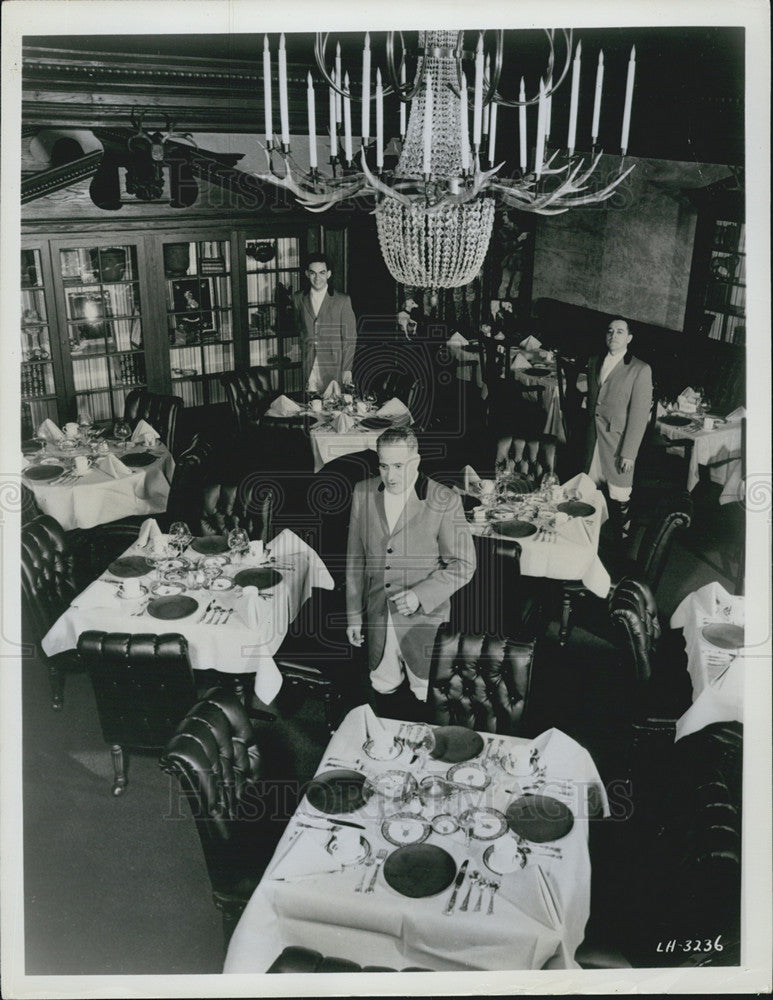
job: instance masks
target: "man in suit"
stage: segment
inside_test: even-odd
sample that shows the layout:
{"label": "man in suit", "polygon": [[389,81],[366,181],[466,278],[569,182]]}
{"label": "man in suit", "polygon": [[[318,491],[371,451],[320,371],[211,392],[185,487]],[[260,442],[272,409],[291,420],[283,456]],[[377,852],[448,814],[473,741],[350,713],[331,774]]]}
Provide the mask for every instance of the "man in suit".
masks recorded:
{"label": "man in suit", "polygon": [[649,365],[632,355],[629,348],[632,338],[630,323],[620,316],[610,320],[606,335],[607,354],[590,359],[588,370],[588,405],[589,423],[586,447],[586,470],[597,485],[606,481],[610,499],[610,520],[619,540],[625,540],[630,527],[630,503],[635,462],[650,416],[653,394],[652,373]]}
{"label": "man in suit", "polygon": [[293,297],[296,329],[300,338],[304,385],[310,392],[324,392],[331,381],[336,380],[340,386],[351,381],[356,341],[356,322],[349,296],[328,288],[328,283],[332,273],[328,259],[322,254],[313,254],[308,259],[305,273],[309,283],[309,290],[302,292],[294,292]]}
{"label": "man in suit", "polygon": [[367,655],[374,705],[378,712],[404,718],[420,718],[427,695],[432,650],[439,626],[449,618],[451,595],[470,580],[477,566],[474,545],[458,494],[419,473],[418,441],[412,429],[403,427],[384,430],[377,442],[380,475],[358,483],[353,492],[347,551],[347,636],[352,645],[361,647],[367,634]]}

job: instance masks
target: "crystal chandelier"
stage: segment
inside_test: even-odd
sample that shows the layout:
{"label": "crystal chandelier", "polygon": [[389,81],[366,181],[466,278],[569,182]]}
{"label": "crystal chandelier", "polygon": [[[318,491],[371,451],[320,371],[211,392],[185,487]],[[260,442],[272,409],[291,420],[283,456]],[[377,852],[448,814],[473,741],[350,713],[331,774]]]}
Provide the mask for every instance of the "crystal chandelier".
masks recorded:
{"label": "crystal chandelier", "polygon": [[[378,68],[372,95],[370,36],[364,36],[362,86],[354,89],[347,73],[342,76],[339,46],[331,69],[327,67],[328,34],[317,34],[315,52],[317,67],[327,85],[329,101],[330,173],[323,174],[318,167],[315,92],[311,72],[307,78],[307,107],[309,127],[309,171],[298,169],[290,153],[285,36],[279,40],[278,73],[281,140],[272,133],[271,62],[268,39],[264,39],[263,66],[267,171],[258,177],[291,192],[308,211],[324,212],[337,203],[365,196],[375,216],[381,251],[389,271],[398,283],[434,290],[468,285],[480,272],[489,245],[497,204],[543,215],[562,213],[573,207],[598,203],[608,199],[634,166],[625,168],[635,69],[635,48],[629,60],[621,141],[620,171],[604,186],[590,186],[602,153],[596,150],[604,72],[603,53],[599,54],[594,101],[590,164],[575,153],[581,50],[578,42],[573,62],[567,150],[546,157],[553,94],[562,85],[572,63],[572,31],[562,31],[567,53],[561,73],[556,73],[555,32],[548,29],[549,59],[536,96],[527,99],[522,77],[518,100],[507,100],[497,91],[502,67],[503,32],[497,31],[494,55],[485,55],[483,32],[473,53],[463,52],[463,31],[419,31],[419,52],[414,80],[407,84],[405,48],[397,70],[394,52],[395,32],[386,35],[386,87]],[[500,177],[504,162],[494,166],[498,107],[519,108],[520,164],[513,177]],[[400,101],[400,138],[388,146],[400,150],[396,168],[384,170],[383,98],[395,93]],[[351,101],[360,101],[362,114],[359,168],[353,163]],[[529,158],[526,134],[526,108],[537,105],[537,132],[533,155]],[[466,58],[475,61],[471,98],[463,65]],[[376,134],[371,136],[371,104],[375,104]],[[487,151],[490,170],[480,167]],[[410,115],[406,124],[406,106],[410,103]]]}

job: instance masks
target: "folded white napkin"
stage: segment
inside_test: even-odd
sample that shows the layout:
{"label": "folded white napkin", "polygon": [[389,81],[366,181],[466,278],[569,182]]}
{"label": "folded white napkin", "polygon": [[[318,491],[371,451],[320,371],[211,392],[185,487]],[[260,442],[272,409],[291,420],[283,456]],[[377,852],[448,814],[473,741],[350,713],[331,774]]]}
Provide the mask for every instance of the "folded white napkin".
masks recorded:
{"label": "folded white napkin", "polygon": [[337,433],[344,433],[352,429],[356,421],[354,416],[348,413],[340,412],[335,415],[332,420],[331,425]]}
{"label": "folded white napkin", "polygon": [[242,598],[238,607],[238,613],[241,618],[247,627],[251,629],[257,629],[260,624],[260,609],[261,601],[257,587],[253,586],[248,586],[243,588]]}
{"label": "folded white napkin", "polygon": [[377,739],[382,738],[388,734],[382,721],[375,713],[370,705],[365,705],[363,715],[366,739]]}
{"label": "folded white napkin", "polygon": [[712,581],[688,595],[683,599],[671,617],[670,624],[672,628],[683,628],[695,613],[711,616],[717,615],[721,609],[729,606],[733,609],[731,619],[733,624],[743,625],[745,603],[743,597],[731,595],[718,581]]}
{"label": "folded white napkin", "polygon": [[131,441],[135,443],[140,443],[149,447],[154,447],[160,442],[161,438],[160,434],[147,422],[143,419],[140,419],[131,436]]}
{"label": "folded white napkin", "polygon": [[96,467],[101,471],[113,478],[120,478],[132,475],[132,471],[119,460],[116,456],[111,453],[96,460]]}
{"label": "folded white napkin", "polygon": [[664,405],[660,402],[658,402],[656,408],[656,417],[659,418],[667,415],[669,413]]}
{"label": "folded white napkin", "polygon": [[137,540],[138,546],[144,546],[148,545],[153,546],[160,544],[163,540],[163,536],[157,522],[154,518],[148,518],[141,525]]}
{"label": "folded white napkin", "polygon": [[511,365],[511,370],[518,370],[530,367],[531,363],[520,350],[516,354]]}
{"label": "folded white napkin", "polygon": [[733,411],[727,415],[726,420],[728,422],[739,421],[745,417],[746,417],[746,411],[744,406],[740,406]]}
{"label": "folded white napkin", "polygon": [[535,337],[530,335],[520,342],[519,346],[527,350],[538,350],[541,346],[541,341]]}
{"label": "folded white napkin", "polygon": [[698,402],[700,401],[700,394],[688,386],[679,395],[677,399],[680,410],[687,413],[696,411]]}
{"label": "folded white napkin", "polygon": [[64,435],[61,429],[50,419],[46,419],[40,426],[37,433],[39,437],[51,442],[57,442],[63,439]]}
{"label": "folded white napkin", "polygon": [[462,347],[468,345],[469,341],[461,334],[458,331],[453,333],[447,341],[448,345]]}
{"label": "folded white napkin", "polygon": [[298,403],[292,400],[285,395],[281,395],[272,402],[270,407],[266,412],[266,416],[281,417],[291,416],[300,412],[302,408]]}
{"label": "folded white napkin", "polygon": [[323,394],[323,398],[330,398],[341,394],[341,390],[339,385],[336,380],[332,380],[329,384],[325,390]]}
{"label": "folded white napkin", "polygon": [[78,608],[111,608],[115,610],[119,610],[116,584],[111,583],[98,579],[91,584],[80,594],[73,599],[71,606]]}
{"label": "folded white napkin", "polygon": [[586,473],[580,473],[562,485],[564,490],[576,490],[580,499],[590,502],[594,498],[597,491],[597,487]]}
{"label": "folded white napkin", "polygon": [[393,397],[382,405],[377,412],[377,416],[388,417],[406,417],[410,420],[411,416],[410,412],[405,404],[397,398]]}
{"label": "folded white napkin", "polygon": [[[332,842],[335,835],[337,843],[340,831],[335,834],[328,830],[303,828],[299,836],[271,870],[269,879],[290,880],[341,870],[342,862],[335,857],[332,848],[336,845]],[[324,826],[324,821],[320,819],[320,827]],[[329,843],[332,851],[325,849]],[[354,834],[360,834],[355,829]]]}
{"label": "folded white napkin", "polygon": [[295,585],[298,586],[299,599],[300,605],[309,598],[314,587],[329,590],[334,589],[334,582],[325,564],[316,551],[290,529],[283,529],[272,541],[268,547],[272,556],[281,561],[282,557],[295,556],[306,556],[306,560],[295,560],[298,578]]}
{"label": "folded white napkin", "polygon": [[476,495],[480,493],[481,485],[481,480],[479,476],[471,466],[466,465],[462,470],[464,493]]}

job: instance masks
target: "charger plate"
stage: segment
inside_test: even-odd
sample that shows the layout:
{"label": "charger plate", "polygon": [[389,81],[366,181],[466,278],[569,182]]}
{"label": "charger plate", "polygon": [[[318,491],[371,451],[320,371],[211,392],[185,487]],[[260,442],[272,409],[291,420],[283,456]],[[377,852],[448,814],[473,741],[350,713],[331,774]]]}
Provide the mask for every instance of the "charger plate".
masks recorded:
{"label": "charger plate", "polygon": [[149,465],[156,461],[156,456],[145,452],[137,452],[128,454],[121,459],[123,464],[130,468],[141,468]]}
{"label": "charger plate", "polygon": [[175,620],[187,617],[194,613],[199,607],[198,601],[188,595],[178,595],[176,596],[164,596],[155,598],[148,602],[147,612],[151,617],[162,620]]}
{"label": "charger plate", "polygon": [[744,645],[745,637],[744,629],[734,624],[728,623],[716,623],[702,627],[702,636],[707,642],[716,647],[728,650],[736,650]]}
{"label": "charger plate", "polygon": [[22,441],[21,448],[23,454],[31,454],[36,453],[44,449],[45,442],[32,439]]}
{"label": "charger plate", "polygon": [[427,843],[420,843],[398,848],[388,856],[384,864],[384,878],[388,885],[400,894],[413,898],[421,898],[439,894],[451,885],[457,873],[456,864],[452,856],[442,848]]}
{"label": "charger plate", "polygon": [[349,813],[359,809],[369,799],[369,791],[365,787],[366,780],[364,774],[348,769],[334,769],[316,776],[310,783],[306,792],[309,803],[318,810],[327,814]]}
{"label": "charger plate", "polygon": [[234,576],[234,582],[241,587],[254,586],[260,589],[265,589],[273,587],[279,583],[283,578],[281,573],[271,568],[256,568],[247,568],[240,571]]}
{"label": "charger plate", "polygon": [[568,500],[557,505],[557,511],[563,512],[572,517],[589,517],[595,513],[596,508],[586,502],[575,500]]}
{"label": "charger plate", "polygon": [[683,416],[676,414],[670,414],[659,418],[659,421],[664,424],[671,426],[686,426],[692,423],[694,418]]}
{"label": "charger plate", "polygon": [[538,366],[529,368],[523,370],[524,374],[526,374],[537,377],[543,377],[554,373],[552,369]]}
{"label": "charger plate", "polygon": [[360,427],[367,429],[381,429],[386,428],[392,425],[392,418],[374,416],[366,418],[360,421]]}
{"label": "charger plate", "polygon": [[491,533],[498,536],[511,539],[515,539],[528,537],[536,533],[537,529],[536,525],[531,522],[524,521],[517,519],[502,521],[491,521]]}
{"label": "charger plate", "polygon": [[569,833],[574,823],[573,814],[566,804],[550,796],[531,794],[526,794],[508,806],[506,812],[507,824],[512,831],[527,840],[538,843],[560,839]]}
{"label": "charger plate", "polygon": [[109,573],[114,576],[125,578],[144,576],[150,572],[150,567],[144,556],[123,556],[111,563],[108,568]]}
{"label": "charger plate", "polygon": [[24,470],[23,474],[26,479],[37,482],[45,482],[57,478],[65,472],[64,467],[60,465],[49,464],[45,465],[32,466]]}
{"label": "charger plate", "polygon": [[216,555],[228,552],[228,544],[226,538],[216,535],[212,536],[196,537],[190,544],[190,548],[197,553],[207,555]]}
{"label": "charger plate", "polygon": [[483,738],[476,731],[459,726],[447,726],[433,729],[435,743],[430,755],[435,759],[450,763],[456,763],[468,760],[479,755],[484,746]]}

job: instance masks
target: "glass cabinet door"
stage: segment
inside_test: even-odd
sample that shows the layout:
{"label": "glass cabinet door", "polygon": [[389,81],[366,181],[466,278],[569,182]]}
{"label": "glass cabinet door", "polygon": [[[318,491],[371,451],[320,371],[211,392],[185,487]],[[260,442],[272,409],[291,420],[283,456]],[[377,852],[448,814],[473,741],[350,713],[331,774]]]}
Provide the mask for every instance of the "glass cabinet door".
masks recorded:
{"label": "glass cabinet door", "polygon": [[299,340],[294,327],[292,293],[301,289],[300,239],[294,237],[277,238],[248,239],[245,243],[247,308],[249,337],[249,364],[268,367],[272,373],[272,385],[283,392],[302,389]]}
{"label": "glass cabinet door", "polygon": [[168,242],[163,245],[164,271],[172,393],[181,396],[186,406],[198,406],[225,401],[225,391],[220,382],[220,373],[234,369],[233,314],[230,244],[224,241]]}
{"label": "glass cabinet door", "polygon": [[46,418],[59,419],[52,356],[50,319],[47,307],[40,249],[23,249],[21,253],[21,404],[22,438],[30,438]]}
{"label": "glass cabinet door", "polygon": [[132,389],[145,386],[147,381],[143,337],[143,323],[136,246],[121,246],[64,248],[54,258],[62,283],[65,309],[66,339],[69,349],[77,413],[87,411],[94,420],[122,418],[126,396]]}

